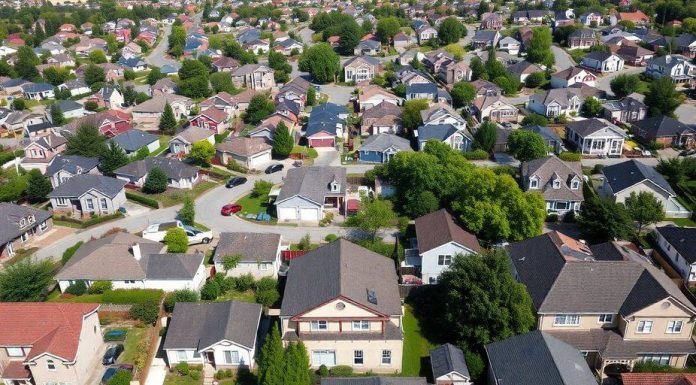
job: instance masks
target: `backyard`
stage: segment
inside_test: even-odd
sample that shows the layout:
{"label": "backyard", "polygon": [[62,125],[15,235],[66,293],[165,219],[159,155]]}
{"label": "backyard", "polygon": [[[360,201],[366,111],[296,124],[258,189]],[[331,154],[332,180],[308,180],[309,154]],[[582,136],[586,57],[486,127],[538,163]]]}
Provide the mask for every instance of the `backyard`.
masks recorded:
{"label": "backyard", "polygon": [[124,347],[124,350],[122,354],[119,358],[119,362],[126,363],[134,363],[138,354],[138,345],[139,341],[145,338],[148,330],[148,328],[140,327],[131,327],[126,329],[127,331],[126,337],[123,343]]}
{"label": "backyard", "polygon": [[427,368],[427,362],[429,355],[429,350],[435,346],[422,336],[420,326],[418,321],[413,314],[412,309],[410,305],[406,305],[403,320],[404,339],[402,369],[402,375],[412,377],[423,376]]}

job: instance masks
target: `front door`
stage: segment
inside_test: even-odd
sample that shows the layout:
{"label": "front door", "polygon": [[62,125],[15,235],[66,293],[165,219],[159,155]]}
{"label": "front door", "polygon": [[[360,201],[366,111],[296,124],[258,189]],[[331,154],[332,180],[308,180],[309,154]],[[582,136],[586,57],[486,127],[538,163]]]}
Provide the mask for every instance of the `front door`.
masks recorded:
{"label": "front door", "polygon": [[214,352],[207,352],[205,353],[206,357],[206,362],[214,365],[215,363]]}

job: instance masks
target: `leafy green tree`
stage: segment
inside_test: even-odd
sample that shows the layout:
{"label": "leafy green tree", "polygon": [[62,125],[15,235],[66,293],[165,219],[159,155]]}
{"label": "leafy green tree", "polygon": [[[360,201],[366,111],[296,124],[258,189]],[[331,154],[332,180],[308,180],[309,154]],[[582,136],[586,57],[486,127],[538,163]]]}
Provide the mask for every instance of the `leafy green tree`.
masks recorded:
{"label": "leafy green tree", "polygon": [[127,69],[124,72],[124,80],[129,81],[135,80],[136,76],[136,74],[133,70]]}
{"label": "leafy green tree", "polygon": [[269,67],[275,70],[281,71],[287,73],[292,72],[292,68],[288,61],[286,56],[279,52],[271,50],[269,53],[268,59]]}
{"label": "leafy green tree", "polygon": [[7,170],[0,178],[0,202],[15,202],[21,199],[28,187],[27,177],[18,173],[13,170]]}
{"label": "leafy green tree", "polygon": [[155,194],[164,192],[167,188],[168,183],[168,179],[166,175],[162,169],[158,167],[153,167],[148,173],[142,188],[143,192],[150,194]]}
{"label": "leafy green tree", "polygon": [[47,288],[52,279],[54,267],[51,261],[45,260],[38,262],[34,262],[30,257],[15,264],[10,265],[0,272],[0,301],[5,302],[35,302],[44,300],[47,293]]}
{"label": "leafy green tree", "polygon": [[601,116],[603,112],[603,106],[599,100],[594,97],[588,97],[583,104],[581,112],[583,116],[588,118],[597,117]]}
{"label": "leafy green tree", "polygon": [[488,121],[484,121],[477,130],[474,136],[474,148],[483,150],[489,153],[493,151],[497,138],[497,128],[495,123]]}
{"label": "leafy green tree", "polygon": [[284,350],[280,335],[278,326],[274,323],[263,346],[259,357],[258,368],[258,385],[284,385],[285,364],[284,363]]}
{"label": "leafy green tree", "polygon": [[17,111],[21,111],[26,109],[26,103],[24,99],[22,98],[17,98],[12,101],[12,108]]}
{"label": "leafy green tree", "polygon": [[378,199],[371,199],[367,197],[363,197],[360,208],[355,216],[351,220],[358,228],[370,234],[373,240],[375,239],[379,230],[393,225],[397,217],[394,211],[392,202],[388,200]]}
{"label": "leafy green tree", "polygon": [[190,226],[194,226],[195,222],[195,205],[193,199],[187,195],[184,200],[183,206],[178,212],[178,217],[182,222],[184,224]]}
{"label": "leafy green tree", "polygon": [[93,64],[89,64],[85,70],[84,75],[84,80],[87,85],[91,86],[94,84],[101,83],[105,82],[106,79],[104,70],[100,67]]}
{"label": "leafy green tree", "polygon": [[198,76],[179,81],[178,86],[179,92],[183,95],[192,98],[201,98],[210,96],[211,92],[209,85],[209,78],[206,76]]}
{"label": "leafy green tree", "polygon": [[48,178],[41,173],[38,169],[34,169],[29,171],[27,175],[27,187],[26,194],[29,201],[33,203],[38,202],[42,202],[46,200],[48,195],[52,190],[51,184]]}
{"label": "leafy green tree", "polygon": [[633,232],[632,220],[624,205],[612,201],[612,200],[591,196],[590,199],[586,198],[581,207],[580,214],[577,221],[584,235],[589,239],[596,242],[602,242],[617,239],[627,239]]}
{"label": "leafy green tree", "polygon": [[227,271],[231,270],[237,267],[242,258],[240,254],[237,254],[233,255],[227,255],[222,258],[222,260],[223,268]]}
{"label": "leafy green tree", "polygon": [[316,91],[314,87],[310,86],[307,91],[306,101],[306,105],[309,106],[314,106],[316,102]]}
{"label": "leafy green tree", "polygon": [[662,221],[665,217],[665,211],[661,202],[651,192],[643,191],[638,194],[633,192],[625,200],[625,205],[630,217],[637,225],[637,236],[640,236],[644,226],[656,223]]}
{"label": "leafy green tree", "polygon": [[544,127],[548,126],[549,123],[547,118],[545,116],[538,114],[534,113],[528,114],[530,115],[525,116],[522,122],[522,125],[527,126],[532,126],[536,125]]}
{"label": "leafy green tree", "polygon": [[16,55],[15,67],[14,68],[17,75],[26,80],[32,80],[40,76],[36,66],[42,63],[31,47],[27,46],[23,46],[18,48]]}
{"label": "leafy green tree", "polygon": [[129,311],[129,314],[132,319],[141,321],[146,324],[153,325],[157,321],[159,314],[159,300],[155,299],[148,299],[147,301],[133,304]]}
{"label": "leafy green tree", "polygon": [[210,75],[210,82],[215,93],[226,92],[232,94],[236,93],[236,89],[232,81],[230,74],[226,72],[217,72]]}
{"label": "leafy green tree", "polygon": [[74,77],[73,76],[68,68],[52,67],[44,69],[43,74],[44,80],[52,85],[57,86]]}
{"label": "leafy green tree", "polygon": [[550,67],[556,62],[551,48],[553,38],[550,29],[546,27],[537,27],[533,29],[533,34],[528,44],[526,44],[527,60],[533,63],[538,63]]}
{"label": "leafy green tree", "polygon": [[181,302],[197,302],[199,299],[199,295],[196,291],[188,290],[177,290],[166,295],[163,305],[166,312],[171,313],[174,309],[176,303]]}
{"label": "leafy green tree", "polygon": [[18,77],[17,76],[17,74],[13,66],[10,65],[7,61],[7,60],[2,59],[4,60],[0,60],[0,76],[6,76],[12,78]]}
{"label": "leafy green tree", "polygon": [[103,51],[98,49],[99,50],[94,50],[89,53],[88,57],[91,62],[95,64],[98,64],[107,63],[108,60],[107,60],[106,56]]}
{"label": "leafy green tree", "polygon": [[128,156],[122,148],[113,142],[111,142],[108,147],[107,151],[106,151],[101,155],[99,169],[106,175],[112,175],[115,170],[127,164],[128,164],[129,160]]}
{"label": "leafy green tree", "polygon": [[649,114],[652,116],[664,115],[673,116],[674,110],[680,105],[683,100],[683,95],[676,91],[675,86],[670,77],[662,77],[651,82],[649,91],[644,100],[644,102],[649,109]]}
{"label": "leafy green tree", "polygon": [[515,130],[508,136],[508,144],[511,154],[517,159],[522,162],[545,157],[548,153],[548,148],[542,136],[534,132],[526,130]]}
{"label": "leafy green tree", "polygon": [[202,165],[209,165],[211,161],[215,154],[215,148],[209,141],[205,140],[201,140],[193,144],[189,153],[188,158],[192,160],[197,164]]}
{"label": "leafy green tree", "polygon": [[335,77],[339,73],[340,67],[340,58],[328,43],[318,43],[304,50],[299,59],[298,65],[300,70],[310,73],[314,80],[322,84],[333,82]]}
{"label": "leafy green tree", "polygon": [[167,253],[185,253],[188,248],[188,238],[185,231],[181,228],[177,227],[172,227],[167,230],[163,240],[164,244],[167,245]]}
{"label": "leafy green tree", "polygon": [[641,81],[639,75],[631,74],[622,74],[617,76],[611,80],[610,85],[611,90],[615,95],[616,97],[621,98],[633,93],[637,92],[640,88]]}
{"label": "leafy green tree", "polygon": [[476,56],[471,60],[470,64],[470,68],[472,72],[472,80],[478,80],[480,79],[485,80],[489,79],[485,66],[481,59]]}
{"label": "leafy green tree", "polygon": [[275,157],[284,158],[288,157],[291,153],[294,146],[294,141],[285,123],[281,121],[277,126],[273,134],[273,143],[272,152]]}
{"label": "leafy green tree", "polygon": [[178,124],[172,108],[170,104],[166,102],[163,113],[160,119],[159,126],[160,130],[169,135],[173,135]]}
{"label": "leafy green tree", "polygon": [[398,18],[394,17],[386,17],[378,20],[376,30],[376,35],[380,40],[382,44],[390,43],[392,38],[400,31],[400,23]]}
{"label": "leafy green tree", "polygon": [[152,86],[156,84],[159,80],[164,78],[167,76],[163,74],[162,75],[160,68],[158,67],[152,67],[150,71],[147,76],[147,83]]}
{"label": "leafy green tree", "polygon": [[257,94],[251,99],[244,116],[244,121],[249,124],[256,125],[275,111],[275,105],[266,95],[262,94]]}
{"label": "leafy green tree", "polygon": [[468,82],[461,81],[454,85],[451,91],[451,95],[454,103],[456,107],[461,107],[470,103],[475,99],[476,95],[476,90],[472,84]]}
{"label": "leafy green tree", "polygon": [[55,126],[60,126],[64,124],[65,123],[65,119],[62,111],[59,104],[55,103],[51,105],[50,111],[52,124]]}
{"label": "leafy green tree", "polygon": [[309,360],[303,359],[307,357],[306,348],[299,342],[290,342],[285,351],[285,385],[308,385],[312,382],[309,376]]}
{"label": "leafy green tree", "polygon": [[427,109],[429,105],[427,100],[423,99],[413,99],[405,102],[402,114],[402,123],[404,128],[409,132],[414,132],[419,126],[423,124],[420,112]]}
{"label": "leafy green tree", "polygon": [[546,80],[546,74],[543,72],[535,72],[531,74],[526,77],[525,82],[525,86],[529,88],[536,88],[542,85]]}
{"label": "leafy green tree", "polygon": [[337,50],[340,54],[345,55],[352,55],[362,36],[362,30],[355,20],[351,18],[351,21],[344,23],[339,33],[339,44]]}
{"label": "leafy green tree", "polygon": [[99,157],[107,151],[106,139],[95,126],[87,125],[81,125],[74,135],[68,135],[67,140],[66,155],[79,155],[87,157]]}
{"label": "leafy green tree", "polygon": [[221,293],[221,289],[219,283],[214,279],[209,279],[204,285],[201,290],[201,299],[206,300],[215,300]]}
{"label": "leafy green tree", "polygon": [[513,95],[517,93],[521,86],[521,84],[518,79],[518,78],[511,74],[506,72],[503,76],[494,77],[493,82],[500,87],[505,95]]}
{"label": "leafy green tree", "polygon": [[444,45],[455,43],[459,41],[462,37],[465,31],[465,26],[453,17],[449,17],[440,24],[438,31],[438,37],[441,43]]}

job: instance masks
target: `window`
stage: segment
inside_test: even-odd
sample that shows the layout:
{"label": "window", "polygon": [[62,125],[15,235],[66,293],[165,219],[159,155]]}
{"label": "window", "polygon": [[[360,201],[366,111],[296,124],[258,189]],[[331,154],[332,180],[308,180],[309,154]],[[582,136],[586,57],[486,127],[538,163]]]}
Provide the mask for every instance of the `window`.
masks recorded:
{"label": "window", "polygon": [[443,266],[447,266],[451,264],[452,260],[452,256],[450,255],[439,255],[438,258],[438,265]]}
{"label": "window", "polygon": [[358,321],[352,321],[352,330],[356,330],[363,331],[368,330],[370,329],[369,325],[369,321],[365,320],[362,320]]}
{"label": "window", "polygon": [[28,223],[31,224],[35,223],[36,220],[34,215],[30,215],[27,219],[28,219]]}
{"label": "window", "polygon": [[579,326],[580,316],[578,315],[564,314],[560,314],[555,316],[553,325],[556,326]]}
{"label": "window", "polygon": [[391,365],[391,350],[382,350],[382,355],[381,364],[384,365]]}
{"label": "window", "polygon": [[201,357],[199,352],[195,350],[193,352],[193,357],[195,358],[199,358]]}
{"label": "window", "polygon": [[30,233],[26,232],[22,234],[20,238],[21,238],[21,242],[26,242],[29,238],[29,234]]}
{"label": "window", "polygon": [[8,347],[7,349],[6,347],[7,355],[10,357],[23,357],[24,355],[23,348],[18,348]]}
{"label": "window", "polygon": [[598,318],[598,323],[604,324],[605,323],[612,323],[613,321],[613,314],[600,314]]}
{"label": "window", "polygon": [[538,179],[534,178],[532,179],[530,179],[530,183],[529,188],[532,189],[537,189],[539,184]]}
{"label": "window", "polygon": [[60,206],[67,206],[68,204],[68,200],[65,198],[57,198],[57,205]]}
{"label": "window", "polygon": [[579,188],[580,182],[577,180],[573,180],[571,183],[571,189],[575,190]]}
{"label": "window", "polygon": [[318,366],[325,365],[329,367],[335,366],[336,362],[335,351],[331,350],[316,350],[311,352],[312,362],[313,366]]}
{"label": "window", "polygon": [[94,203],[92,199],[87,199],[85,202],[88,210],[94,210]]}
{"label": "window", "polygon": [[47,360],[47,369],[50,371],[55,371],[56,369],[56,368],[55,364],[53,360]]}
{"label": "window", "polygon": [[553,181],[553,188],[556,189],[560,189],[561,183],[559,182],[561,181],[557,179]]}
{"label": "window", "polygon": [[315,331],[324,331],[328,330],[328,328],[327,321],[323,320],[318,320],[314,321],[310,321],[310,330]]}
{"label": "window", "polygon": [[354,359],[354,365],[363,365],[364,359],[362,350],[355,350],[354,352],[354,356],[353,361]]}
{"label": "window", "polygon": [[107,210],[108,208],[108,204],[106,198],[100,198],[100,208],[103,210]]}
{"label": "window", "polygon": [[260,270],[269,270],[271,265],[270,263],[260,263],[258,266]]}
{"label": "window", "polygon": [[639,321],[637,327],[637,333],[651,333],[652,329],[653,322],[651,321]]}
{"label": "window", "polygon": [[187,355],[186,351],[182,350],[177,350],[179,351],[176,351],[177,356],[177,360],[181,362],[182,361],[186,361],[187,357]]}
{"label": "window", "polygon": [[227,364],[239,364],[239,352],[237,351],[223,351],[225,360],[226,365]]}
{"label": "window", "polygon": [[26,220],[27,219],[24,218],[20,219],[19,224],[20,228],[21,228],[25,227],[27,223],[26,224]]}
{"label": "window", "polygon": [[648,354],[650,355],[645,355],[640,357],[640,361],[645,362],[653,362],[664,366],[669,365],[670,359],[671,357],[668,355],[652,354]]}
{"label": "window", "polygon": [[48,224],[47,226],[47,222],[42,222],[39,226],[39,228],[42,232],[47,230]]}
{"label": "window", "polygon": [[669,321],[668,324],[667,328],[666,333],[673,334],[681,333],[682,329],[682,325],[684,323],[681,321]]}

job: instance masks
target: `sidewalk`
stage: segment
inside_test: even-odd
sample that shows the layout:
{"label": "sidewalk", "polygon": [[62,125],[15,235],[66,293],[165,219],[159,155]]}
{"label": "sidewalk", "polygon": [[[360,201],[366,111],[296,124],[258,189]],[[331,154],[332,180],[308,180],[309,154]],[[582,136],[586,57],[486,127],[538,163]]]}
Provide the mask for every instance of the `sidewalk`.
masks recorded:
{"label": "sidewalk", "polygon": [[[159,357],[159,353],[152,361],[145,384],[146,385],[163,385],[167,372],[167,367],[163,357]],[[162,341],[162,337],[159,337],[157,341],[158,347],[161,346]]]}

